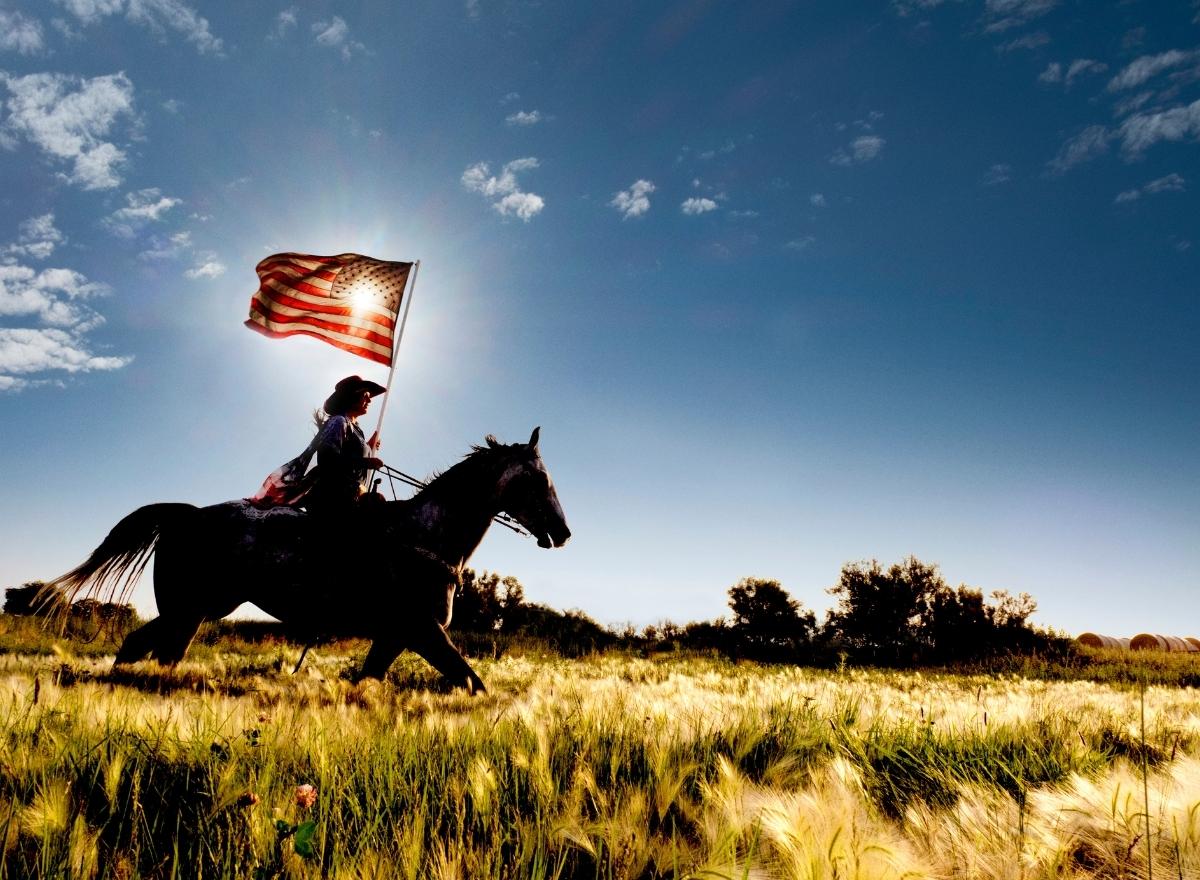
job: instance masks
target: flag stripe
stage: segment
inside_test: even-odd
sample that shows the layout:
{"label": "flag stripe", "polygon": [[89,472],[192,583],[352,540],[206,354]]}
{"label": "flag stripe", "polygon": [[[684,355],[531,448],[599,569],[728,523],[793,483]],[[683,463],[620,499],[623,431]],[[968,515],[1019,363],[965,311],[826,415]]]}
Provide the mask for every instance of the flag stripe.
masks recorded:
{"label": "flag stripe", "polygon": [[391,359],[390,350],[386,355],[377,353],[354,344],[344,342],[317,331],[300,328],[287,331],[274,331],[257,323],[251,318],[244,323],[247,327],[268,337],[280,339],[296,335],[307,335],[321,340],[338,348],[390,367]]}
{"label": "flag stripe", "polygon": [[251,300],[265,306],[269,309],[282,307],[284,314],[307,313],[319,313],[332,316],[340,316],[357,321],[368,321],[390,332],[394,327],[394,322],[383,313],[369,313],[354,307],[328,304],[328,299],[324,302],[311,302],[303,298],[295,297],[282,292],[277,292],[268,299],[257,295]]}
{"label": "flag stripe", "polygon": [[307,311],[287,309],[273,309],[257,300],[253,300],[251,305],[252,311],[261,315],[268,326],[281,325],[279,329],[286,325],[301,323],[349,336],[363,339],[390,351],[391,335],[379,333],[355,323],[337,320],[336,316],[319,316]]}
{"label": "flag stripe", "polygon": [[308,255],[289,252],[272,255],[261,260],[255,268],[261,279],[259,289],[252,295],[247,326],[271,338],[281,338],[297,334],[312,336],[347,351],[386,365],[391,364],[393,332],[412,264],[377,260],[352,253],[329,256]]}
{"label": "flag stripe", "polygon": [[326,311],[357,315],[380,324],[390,329],[394,326],[393,313],[383,306],[367,301],[346,305],[345,299],[334,299],[327,294],[322,295],[318,292],[303,290],[274,279],[264,282],[264,287],[271,286],[272,292],[264,297],[261,291],[254,297],[259,299],[280,300],[285,296],[295,301],[289,304],[296,308],[308,308],[314,311]]}

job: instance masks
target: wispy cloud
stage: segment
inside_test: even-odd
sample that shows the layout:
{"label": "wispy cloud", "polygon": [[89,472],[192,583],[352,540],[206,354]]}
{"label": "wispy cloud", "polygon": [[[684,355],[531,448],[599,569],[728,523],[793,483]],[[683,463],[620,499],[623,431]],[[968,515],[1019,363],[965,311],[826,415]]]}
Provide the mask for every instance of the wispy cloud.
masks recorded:
{"label": "wispy cloud", "polygon": [[810,194],[809,198],[809,202],[811,206],[821,208],[827,207],[827,200],[823,193],[818,192]]}
{"label": "wispy cloud", "polygon": [[282,41],[289,37],[297,28],[299,22],[297,6],[291,6],[279,12],[274,20],[272,28],[268,35],[268,40],[275,41]]}
{"label": "wispy cloud", "polygon": [[1057,154],[1047,165],[1049,171],[1056,175],[1065,173],[1072,168],[1106,153],[1110,136],[1106,128],[1101,125],[1092,125],[1064,143]]}
{"label": "wispy cloud", "polygon": [[157,35],[162,35],[169,31],[175,32],[194,44],[199,52],[217,54],[223,50],[223,42],[211,33],[208,21],[181,0],[57,0],[58,4],[74,15],[83,25],[91,25],[108,16],[122,15],[129,21],[147,28]]}
{"label": "wispy cloud", "polygon": [[1146,150],[1160,141],[1179,141],[1189,137],[1200,137],[1200,99],[1188,105],[1180,105],[1164,110],[1136,114],[1123,121],[1118,130],[1123,154],[1130,159],[1138,158]]}
{"label": "wispy cloud", "polygon": [[39,260],[47,259],[58,245],[65,241],[65,236],[55,226],[53,212],[26,219],[20,224],[18,241],[2,249],[6,256],[16,257],[23,256]]}
{"label": "wispy cloud", "polygon": [[133,238],[139,230],[147,224],[160,221],[170,209],[182,203],[181,199],[164,196],[158,188],[148,188],[126,194],[126,206],[115,211],[102,221],[109,230],[120,237]]}
{"label": "wispy cloud", "polygon": [[984,31],[990,33],[999,33],[1021,26],[1048,13],[1058,5],[1058,0],[985,0]]}
{"label": "wispy cloud", "polygon": [[609,203],[622,214],[623,220],[644,215],[650,208],[651,204],[648,196],[655,191],[656,187],[651,181],[644,179],[639,179],[632,184],[629,189],[617,191]]}
{"label": "wispy cloud", "polygon": [[1044,31],[1035,31],[996,46],[997,51],[1005,53],[1021,50],[1033,50],[1049,44],[1051,40],[1049,34]]}
{"label": "wispy cloud", "polygon": [[990,166],[988,170],[984,173],[982,180],[982,184],[986,186],[995,186],[1010,181],[1012,169],[1010,165],[1005,163],[997,163]]}
{"label": "wispy cloud", "polygon": [[138,258],[147,262],[155,262],[173,259],[193,253],[193,244],[190,231],[182,230],[165,237],[158,235],[148,235],[149,246],[138,254]]}
{"label": "wispy cloud", "polygon": [[854,139],[847,148],[839,148],[830,159],[830,163],[841,166],[848,166],[868,162],[879,157],[887,140],[877,135],[864,135]]}
{"label": "wispy cloud", "polygon": [[691,197],[682,202],[681,207],[682,214],[694,216],[717,210],[718,206],[717,202],[711,199],[702,197]]}
{"label": "wispy cloud", "polygon": [[508,125],[513,126],[531,126],[543,121],[543,116],[540,111],[535,109],[531,111],[519,111],[509,115],[505,120]]}
{"label": "wispy cloud", "polygon": [[120,73],[87,79],[60,73],[41,73],[18,77],[0,73],[0,81],[8,91],[8,117],[0,128],[0,143],[10,147],[24,138],[53,159],[70,164],[72,170],[62,175],[65,180],[89,190],[113,188],[121,183],[120,169],[126,159],[125,152],[107,139],[121,119],[132,119],[134,114],[133,85],[125,74]]}
{"label": "wispy cloud", "polygon": [[0,50],[17,52],[22,55],[36,55],[44,51],[45,47],[43,30],[40,22],[19,12],[0,9]]}
{"label": "wispy cloud", "polygon": [[492,202],[493,209],[503,216],[515,216],[527,222],[543,210],[545,203],[543,197],[521,190],[516,174],[539,167],[539,161],[532,156],[511,161],[503,166],[498,176],[491,176],[488,163],[482,162],[469,166],[463,173],[460,179],[463,186],[470,191],[477,192]]}
{"label": "wispy cloud", "polygon": [[328,21],[320,21],[313,24],[311,29],[316,43],[320,46],[339,52],[344,60],[348,61],[356,54],[363,54],[367,52],[366,46],[362,43],[351,38],[349,26],[344,19],[335,15]]}
{"label": "wispy cloud", "polygon": [[1168,192],[1183,192],[1186,188],[1186,180],[1179,173],[1172,173],[1165,176],[1151,181],[1141,187],[1119,193],[1115,199],[1115,203],[1125,203],[1137,200],[1146,195]]}
{"label": "wispy cloud", "polygon": [[1081,76],[1102,73],[1108,69],[1106,64],[1090,59],[1076,59],[1064,68],[1062,64],[1055,62],[1051,63],[1038,77],[1041,82],[1054,84],[1063,83],[1067,88],[1071,87],[1076,79]]}
{"label": "wispy cloud", "polygon": [[184,276],[192,280],[217,278],[226,272],[226,266],[217,259],[216,254],[208,252],[199,255],[193,267],[185,271]]}
{"label": "wispy cloud", "polygon": [[916,13],[924,12],[941,6],[947,0],[892,0],[892,8],[900,17],[906,17]]}
{"label": "wispy cloud", "polygon": [[1108,90],[1115,92],[1139,86],[1163,71],[1191,62],[1200,57],[1200,53],[1196,50],[1183,51],[1174,49],[1159,54],[1141,56],[1122,69],[1108,84]]}
{"label": "wispy cloud", "polygon": [[726,155],[735,151],[738,147],[737,143],[732,140],[728,140],[719,147],[703,151],[697,154],[700,159],[707,161],[712,159],[719,155]]}
{"label": "wispy cloud", "polygon": [[807,250],[815,243],[816,239],[813,235],[803,235],[785,242],[783,248],[791,251],[802,252]]}

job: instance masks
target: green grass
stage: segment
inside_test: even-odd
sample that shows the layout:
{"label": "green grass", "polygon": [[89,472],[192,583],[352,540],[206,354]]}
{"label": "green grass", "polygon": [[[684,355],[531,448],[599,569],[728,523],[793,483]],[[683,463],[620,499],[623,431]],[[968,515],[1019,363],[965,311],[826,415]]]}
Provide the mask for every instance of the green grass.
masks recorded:
{"label": "green grass", "polygon": [[[492,691],[481,698],[443,690],[424,662],[405,654],[382,683],[348,681],[365,646],[349,642],[317,647],[293,677],[299,647],[281,642],[231,642],[223,635],[197,647],[196,659],[171,670],[148,663],[117,671],[91,644],[35,643],[31,652],[0,656],[0,878],[410,877],[414,878],[893,877],[913,876],[1140,877],[1147,871],[1145,802],[1150,804],[1154,873],[1172,877],[1200,877],[1200,697],[1190,688],[1148,687],[1143,738],[1140,692],[1118,685],[1005,675],[775,668],[700,657],[599,656],[570,660],[534,654],[472,659]],[[295,802],[301,783],[318,789],[311,809]]]}

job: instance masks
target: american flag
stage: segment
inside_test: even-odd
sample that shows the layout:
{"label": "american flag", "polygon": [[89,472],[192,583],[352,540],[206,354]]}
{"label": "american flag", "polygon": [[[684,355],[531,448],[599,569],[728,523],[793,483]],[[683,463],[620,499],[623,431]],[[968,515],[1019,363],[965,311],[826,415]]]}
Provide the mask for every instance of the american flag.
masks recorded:
{"label": "american flag", "polygon": [[329,256],[282,253],[265,258],[256,267],[261,286],[251,299],[248,327],[273,338],[302,334],[312,336],[354,354],[391,366],[395,324],[412,263],[383,261],[353,253]]}

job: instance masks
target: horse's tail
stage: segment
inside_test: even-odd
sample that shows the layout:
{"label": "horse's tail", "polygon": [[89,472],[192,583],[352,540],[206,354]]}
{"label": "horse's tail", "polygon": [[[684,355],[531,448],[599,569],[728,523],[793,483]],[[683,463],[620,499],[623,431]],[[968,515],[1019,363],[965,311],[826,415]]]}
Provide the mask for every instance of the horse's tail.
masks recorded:
{"label": "horse's tail", "polygon": [[104,540],[83,563],[65,574],[47,583],[42,592],[43,602],[65,612],[77,597],[100,598],[108,602],[125,604],[164,530],[198,508],[193,505],[181,503],[158,503],[144,506],[132,512],[117,523]]}

